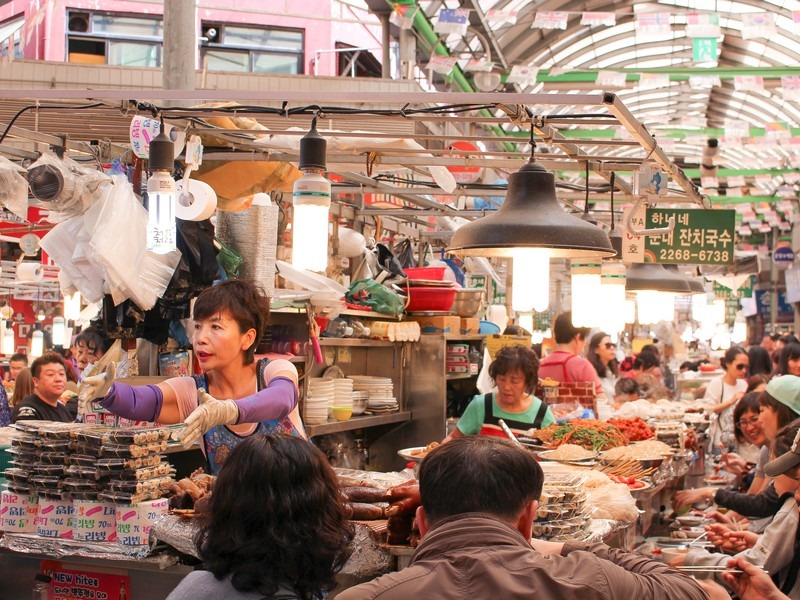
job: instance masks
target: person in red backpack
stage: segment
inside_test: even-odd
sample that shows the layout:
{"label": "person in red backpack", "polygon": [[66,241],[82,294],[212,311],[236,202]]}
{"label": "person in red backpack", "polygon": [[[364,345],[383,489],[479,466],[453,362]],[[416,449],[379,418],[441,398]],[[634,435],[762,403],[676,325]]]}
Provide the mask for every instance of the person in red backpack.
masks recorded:
{"label": "person in red backpack", "polygon": [[555,350],[541,361],[539,367],[539,379],[549,378],[563,383],[584,382],[594,382],[596,398],[605,398],[601,382],[593,365],[586,359],[578,355],[582,352],[589,329],[581,327],[576,327],[572,324],[571,311],[567,311],[557,317],[553,325],[553,332],[556,344]]}

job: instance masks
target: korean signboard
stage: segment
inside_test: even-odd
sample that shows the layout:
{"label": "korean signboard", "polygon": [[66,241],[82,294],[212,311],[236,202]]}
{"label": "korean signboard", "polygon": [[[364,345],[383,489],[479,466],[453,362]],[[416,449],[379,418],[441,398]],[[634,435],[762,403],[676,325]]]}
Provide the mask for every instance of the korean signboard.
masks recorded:
{"label": "korean signboard", "polygon": [[675,229],[667,235],[635,236],[627,233],[623,240],[623,260],[627,262],[675,264],[730,264],[734,260],[735,210],[669,209],[641,208],[631,218],[632,225],[638,229],[653,229],[667,227],[670,217],[675,217]]}

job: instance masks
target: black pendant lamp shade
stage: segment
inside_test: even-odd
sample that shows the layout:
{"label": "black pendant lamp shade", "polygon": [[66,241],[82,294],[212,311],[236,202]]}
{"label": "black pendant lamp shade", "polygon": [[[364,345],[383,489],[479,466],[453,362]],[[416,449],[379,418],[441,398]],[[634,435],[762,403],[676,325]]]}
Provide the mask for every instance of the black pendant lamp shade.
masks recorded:
{"label": "black pendant lamp shade", "polygon": [[616,254],[608,236],[602,229],[564,211],[559,204],[556,196],[554,175],[536,163],[530,162],[522,167],[519,171],[510,175],[506,199],[497,211],[460,227],[453,236],[448,252],[468,256],[510,257],[515,249],[526,248],[546,248],[551,250],[550,256],[557,258],[608,257]]}
{"label": "black pendant lamp shade", "polygon": [[705,293],[705,289],[702,280],[698,278],[689,276],[678,271],[678,266],[673,264],[663,265],[666,270],[683,278],[687,281],[690,289],[690,294]]}
{"label": "black pendant lamp shade", "polygon": [[667,270],[663,265],[655,263],[634,263],[627,269],[626,291],[660,291],[684,295],[692,293],[688,279],[675,272]]}

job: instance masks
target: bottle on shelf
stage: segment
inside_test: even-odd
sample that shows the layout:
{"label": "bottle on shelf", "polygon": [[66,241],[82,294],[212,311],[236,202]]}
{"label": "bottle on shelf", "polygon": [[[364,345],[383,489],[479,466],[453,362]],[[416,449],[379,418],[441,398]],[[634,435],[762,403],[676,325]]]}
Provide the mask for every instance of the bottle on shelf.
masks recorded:
{"label": "bottle on shelf", "polygon": [[51,579],[49,576],[42,574],[37,574],[35,577],[35,582],[32,591],[32,600],[49,600],[50,596]]}
{"label": "bottle on shelf", "polygon": [[469,375],[478,375],[480,370],[481,354],[479,350],[474,346],[472,346],[468,353],[469,367]]}
{"label": "bottle on shelf", "polygon": [[355,448],[357,457],[358,469],[364,470],[369,466],[369,452],[363,436],[355,436]]}
{"label": "bottle on shelf", "polygon": [[349,323],[353,330],[354,337],[363,338],[369,338],[371,333],[370,328],[365,326],[362,322],[356,319],[351,319]]}
{"label": "bottle on shelf", "polygon": [[346,323],[348,322],[342,318],[338,317],[329,321],[325,329],[322,333],[322,337],[341,338],[346,338],[353,337],[354,329]]}

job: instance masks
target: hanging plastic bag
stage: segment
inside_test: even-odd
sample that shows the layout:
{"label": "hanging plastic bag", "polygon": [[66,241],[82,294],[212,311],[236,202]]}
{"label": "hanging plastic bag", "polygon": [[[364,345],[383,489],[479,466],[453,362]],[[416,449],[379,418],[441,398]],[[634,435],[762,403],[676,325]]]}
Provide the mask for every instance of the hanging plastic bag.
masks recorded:
{"label": "hanging plastic bag", "polygon": [[228,278],[235,278],[239,277],[240,270],[244,261],[242,255],[237,251],[224,243],[215,237],[214,242],[218,251],[217,260],[220,266],[224,271]]}
{"label": "hanging plastic bag", "polygon": [[24,176],[25,169],[17,165],[4,157],[0,156],[0,204],[17,216],[23,219],[27,219],[28,197],[28,183]]}
{"label": "hanging plastic bag", "polygon": [[395,315],[401,314],[404,310],[405,302],[403,298],[397,294],[374,280],[369,279],[367,280],[360,280],[352,283],[345,297],[348,302],[365,306],[369,306],[373,310],[382,314]]}
{"label": "hanging plastic bag", "polygon": [[95,260],[105,268],[107,282],[116,305],[130,297],[141,309],[148,310],[154,306],[157,299],[162,296],[181,257],[181,252],[176,251],[161,255],[146,250],[146,229],[148,217],[147,212],[136,197],[130,184],[123,176],[114,176],[114,187],[99,213],[90,244]]}
{"label": "hanging plastic bag", "polygon": [[416,265],[416,260],[414,256],[413,245],[409,238],[404,238],[394,246],[394,251],[395,257],[403,269],[415,267]]}

